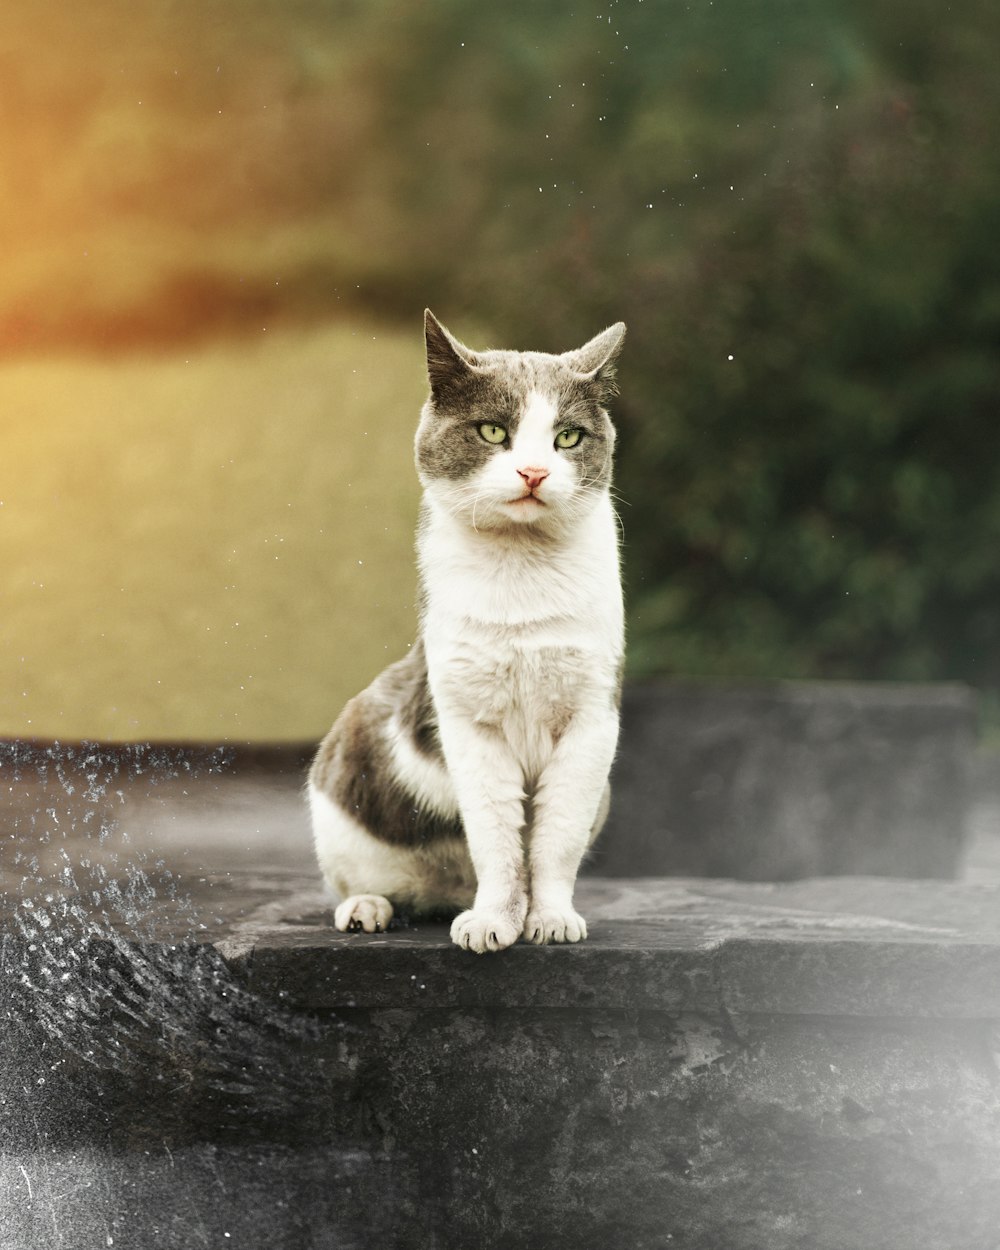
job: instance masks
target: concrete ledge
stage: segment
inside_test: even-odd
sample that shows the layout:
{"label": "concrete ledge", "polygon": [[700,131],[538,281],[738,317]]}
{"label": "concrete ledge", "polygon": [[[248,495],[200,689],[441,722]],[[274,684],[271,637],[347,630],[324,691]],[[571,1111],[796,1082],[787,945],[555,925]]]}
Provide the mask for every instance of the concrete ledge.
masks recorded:
{"label": "concrete ledge", "polygon": [[[690,1010],[820,1015],[979,1018],[995,994],[1000,1014],[1000,890],[938,883],[933,886],[868,878],[840,878],[784,884],[757,884],[707,880],[583,880],[578,887],[578,905],[589,920],[590,940],[578,946],[536,948],[521,943],[498,957],[466,958],[450,943],[446,925],[417,922],[381,935],[339,934],[329,926],[329,903],[311,881],[293,882],[285,898],[243,902],[248,909],[215,938],[216,947],[255,992],[302,1009],[351,1007],[372,1008],[434,1004],[499,1008],[593,1006],[615,1009]],[[230,878],[214,883],[213,889],[234,888]]]}
{"label": "concrete ledge", "polygon": [[595,1247],[809,1250],[985,1250],[1000,1229],[1000,889],[935,883],[837,879],[765,886],[722,881],[586,881],[579,894],[593,937],[580,947],[516,947],[500,955],[475,958],[451,946],[444,926],[423,924],[372,937],[332,932],[326,900],[302,874],[152,872],[130,867],[120,874],[39,882],[32,896],[8,893],[0,962],[0,1094],[4,1109],[0,1162],[0,1243],[8,1250],[43,1247],[239,1245],[254,1250],[342,1247]]}

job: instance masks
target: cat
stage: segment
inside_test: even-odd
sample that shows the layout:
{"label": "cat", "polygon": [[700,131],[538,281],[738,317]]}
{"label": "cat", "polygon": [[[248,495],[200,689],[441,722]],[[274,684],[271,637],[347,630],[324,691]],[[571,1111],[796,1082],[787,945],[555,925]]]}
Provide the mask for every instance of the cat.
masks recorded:
{"label": "cat", "polygon": [[626,326],[614,324],[578,349],[561,354],[468,349],[426,310],[425,339],[430,390],[416,432],[415,459],[423,494],[417,538],[420,590],[419,637],[411,650],[348,704],[318,749],[307,783],[317,858],[327,882],[342,899],[333,916],[337,930],[384,931],[397,908],[418,913],[460,911],[450,929],[454,943],[476,953],[505,949],[522,937],[535,944],[586,939],[587,925],[572,905],[578,867],[606,818],[610,794],[608,778],[617,744],[624,635],[618,528],[610,493],[615,432],[604,405],[617,390],[613,377]]}

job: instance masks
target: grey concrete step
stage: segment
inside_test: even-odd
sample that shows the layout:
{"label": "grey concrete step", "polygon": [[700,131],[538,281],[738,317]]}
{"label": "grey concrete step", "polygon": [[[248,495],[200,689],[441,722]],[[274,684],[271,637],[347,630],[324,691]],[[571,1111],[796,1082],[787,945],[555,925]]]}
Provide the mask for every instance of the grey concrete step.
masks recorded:
{"label": "grey concrete step", "polygon": [[313,877],[289,870],[215,872],[95,862],[7,898],[0,969],[2,1141],[0,1172],[0,1244],[9,1250],[45,1247],[238,1245],[254,1250],[384,1246],[658,1247],[978,1250],[995,1245],[1000,1224],[1000,890],[986,886],[842,878],[773,885],[701,880],[586,880],[579,893],[592,938],[576,947],[518,947],[480,958],[454,948],[444,925],[421,923],[374,936],[337,934]]}
{"label": "grey concrete step", "polygon": [[[850,868],[889,796],[907,793],[872,854],[897,856],[899,876],[926,871],[934,856],[962,881],[821,877],[775,884],[615,872],[582,880],[578,897],[592,936],[575,947],[518,947],[480,958],[455,949],[444,926],[422,922],[374,936],[336,934],[313,865],[301,789],[304,752],[209,747],[0,745],[0,1250],[237,1246],[252,1250],[514,1247],[746,1250],[998,1250],[1000,1231],[1000,803],[983,788],[962,860],[969,705],[963,692],[944,692],[921,711],[919,694],[833,691],[811,711],[803,690],[761,704],[744,691],[690,708],[654,702],[645,711],[670,733],[634,738],[632,834],[614,849],[697,846],[697,828],[741,861],[748,877],[782,848],[810,845],[830,871]],[[665,807],[657,771],[666,758],[687,789]],[[801,764],[813,787],[780,790],[776,782]],[[849,786],[858,751],[875,761],[860,789]]]}

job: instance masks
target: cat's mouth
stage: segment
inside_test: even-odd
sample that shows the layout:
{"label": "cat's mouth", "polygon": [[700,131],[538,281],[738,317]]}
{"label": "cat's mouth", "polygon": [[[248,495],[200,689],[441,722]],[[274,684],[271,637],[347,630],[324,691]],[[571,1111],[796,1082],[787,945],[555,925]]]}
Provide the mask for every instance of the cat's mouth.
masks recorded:
{"label": "cat's mouth", "polygon": [[512,505],[520,505],[532,503],[545,507],[544,501],[531,491],[529,491],[507,502]]}

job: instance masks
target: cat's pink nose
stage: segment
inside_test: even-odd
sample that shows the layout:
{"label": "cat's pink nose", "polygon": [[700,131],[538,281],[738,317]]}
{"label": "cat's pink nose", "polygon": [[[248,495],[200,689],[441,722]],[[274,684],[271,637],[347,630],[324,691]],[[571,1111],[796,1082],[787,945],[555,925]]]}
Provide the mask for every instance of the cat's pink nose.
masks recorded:
{"label": "cat's pink nose", "polygon": [[549,475],[549,470],[544,468],[528,466],[517,471],[525,482],[529,490],[534,491]]}

